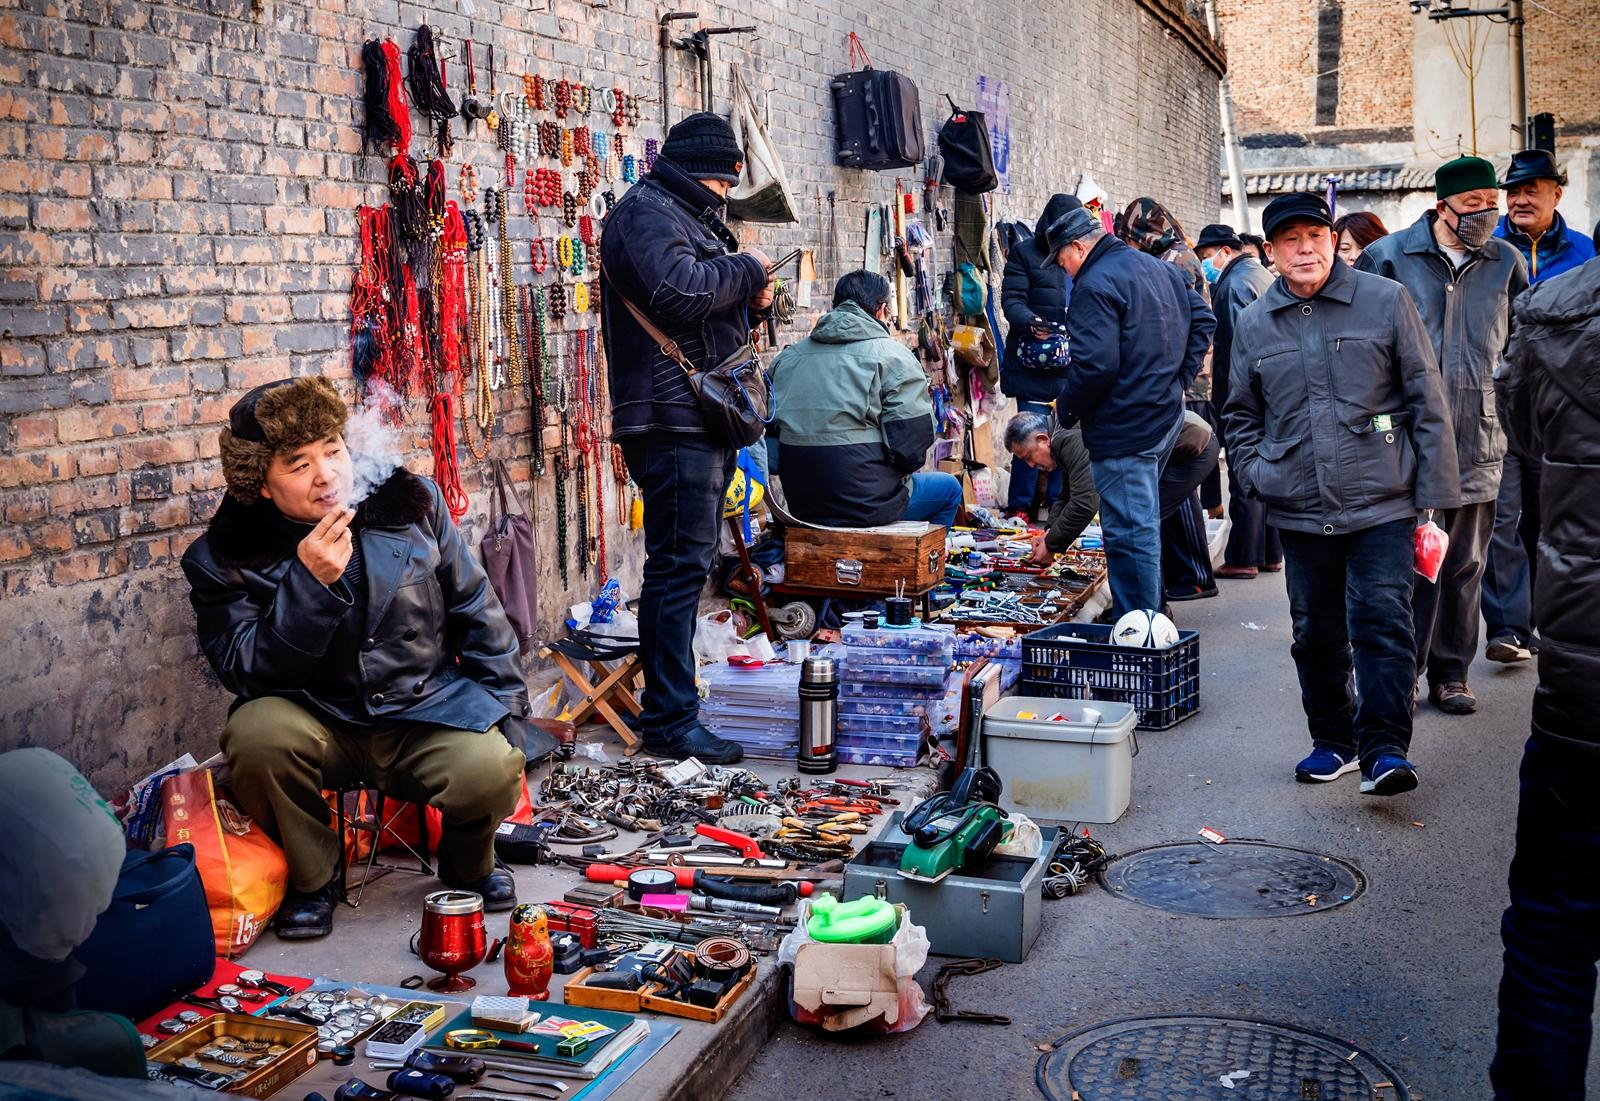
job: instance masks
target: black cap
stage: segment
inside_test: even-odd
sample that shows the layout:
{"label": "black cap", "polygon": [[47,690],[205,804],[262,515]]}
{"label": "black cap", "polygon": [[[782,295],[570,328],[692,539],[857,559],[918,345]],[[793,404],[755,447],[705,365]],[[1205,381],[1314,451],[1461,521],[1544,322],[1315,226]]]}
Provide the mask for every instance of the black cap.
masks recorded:
{"label": "black cap", "polygon": [[1536,179],[1551,179],[1560,184],[1566,184],[1566,177],[1557,164],[1554,156],[1551,152],[1541,149],[1527,149],[1513,154],[1511,162],[1504,179],[1499,186],[1505,188],[1518,183]]}
{"label": "black cap", "polygon": [[744,151],[738,143],[728,120],[712,112],[699,112],[688,116],[672,126],[659,150],[659,156],[672,162],[696,179],[715,179],[733,183],[738,182],[745,158]]}
{"label": "black cap", "polygon": [[1322,224],[1331,228],[1333,220],[1325,198],[1322,194],[1314,192],[1294,192],[1276,197],[1265,208],[1262,215],[1263,236],[1270,241],[1280,227],[1292,221],[1309,221]]}
{"label": "black cap", "polygon": [[248,392],[235,402],[229,411],[229,429],[236,438],[259,443],[266,441],[266,435],[256,416],[256,408],[261,398],[270,391],[296,383],[296,378],[285,378],[259,385]]}
{"label": "black cap", "polygon": [[1071,210],[1050,224],[1045,233],[1045,252],[1047,260],[1053,258],[1062,247],[1094,231],[1103,227],[1099,219],[1087,209],[1080,206]]}
{"label": "black cap", "polygon": [[1233,227],[1221,224],[1209,224],[1202,229],[1195,243],[1195,249],[1224,246],[1237,250],[1242,249],[1242,242]]}

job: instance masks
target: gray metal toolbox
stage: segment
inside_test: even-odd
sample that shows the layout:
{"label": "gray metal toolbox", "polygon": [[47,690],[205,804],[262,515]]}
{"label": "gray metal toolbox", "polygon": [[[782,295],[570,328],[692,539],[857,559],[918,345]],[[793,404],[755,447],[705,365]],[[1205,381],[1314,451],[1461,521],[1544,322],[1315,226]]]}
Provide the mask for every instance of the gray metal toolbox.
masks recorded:
{"label": "gray metal toolbox", "polygon": [[1001,855],[992,856],[982,867],[954,872],[934,885],[905,878],[898,873],[903,852],[910,840],[899,828],[903,813],[895,811],[879,839],[868,843],[845,867],[842,891],[843,901],[871,895],[907,905],[911,921],[927,930],[931,953],[950,956],[996,958],[1015,964],[1024,960],[1039,935],[1042,903],[1042,882],[1057,828],[1040,826],[1043,839],[1042,855],[1032,860]]}

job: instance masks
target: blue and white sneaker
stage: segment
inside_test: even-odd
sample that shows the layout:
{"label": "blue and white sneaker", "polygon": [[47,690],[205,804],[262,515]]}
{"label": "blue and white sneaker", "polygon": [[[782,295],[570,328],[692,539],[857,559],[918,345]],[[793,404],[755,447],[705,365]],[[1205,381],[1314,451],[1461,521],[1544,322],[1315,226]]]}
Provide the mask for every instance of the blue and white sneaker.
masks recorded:
{"label": "blue and white sneaker", "polygon": [[1363,768],[1363,777],[1360,788],[1361,793],[1379,796],[1393,796],[1413,790],[1418,786],[1418,776],[1416,768],[1410,761],[1400,755],[1386,754],[1378,757],[1370,768]]}
{"label": "blue and white sneaker", "polygon": [[1296,766],[1295,779],[1302,783],[1327,783],[1361,768],[1359,758],[1354,753],[1348,757],[1336,751],[1325,748],[1317,748]]}

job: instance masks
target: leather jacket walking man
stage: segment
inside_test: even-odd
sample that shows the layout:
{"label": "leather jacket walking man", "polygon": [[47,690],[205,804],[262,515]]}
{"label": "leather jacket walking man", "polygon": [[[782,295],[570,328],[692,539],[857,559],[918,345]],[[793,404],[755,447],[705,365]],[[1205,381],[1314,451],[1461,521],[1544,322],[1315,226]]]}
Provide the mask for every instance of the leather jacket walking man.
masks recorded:
{"label": "leather jacket walking man", "polygon": [[323,791],[361,783],[441,811],[444,829],[437,841],[438,875],[448,885],[478,892],[492,911],[515,904],[513,877],[493,866],[493,830],[515,809],[526,759],[553,750],[554,740],[527,725],[528,695],[516,661],[518,641],[479,563],[470,553],[433,483],[401,469],[352,509],[352,461],[343,439],[347,408],[327,379],[307,377],[264,384],[237,401],[220,436],[227,494],[209,526],[183,557],[202,650],[223,686],[237,697],[220,741],[240,804],[285,848],[292,884],[275,926],[287,940],[319,936],[331,931],[339,846]]}

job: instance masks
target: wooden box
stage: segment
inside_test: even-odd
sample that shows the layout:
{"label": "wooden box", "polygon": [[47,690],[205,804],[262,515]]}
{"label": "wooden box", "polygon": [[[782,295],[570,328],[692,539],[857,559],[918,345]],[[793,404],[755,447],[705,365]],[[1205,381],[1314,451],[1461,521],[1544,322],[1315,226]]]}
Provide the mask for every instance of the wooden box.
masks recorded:
{"label": "wooden box", "polygon": [[744,975],[722,998],[715,1007],[703,1007],[684,1001],[679,1001],[661,996],[662,987],[653,984],[641,999],[641,1009],[706,1023],[717,1023],[754,981],[756,969],[753,961]]}
{"label": "wooden box", "polygon": [[596,973],[597,968],[589,967],[574,973],[561,989],[563,1003],[570,1006],[636,1013],[641,1009],[641,1001],[645,994],[660,989],[657,984],[645,983],[635,990],[624,990],[586,986],[585,980]]}
{"label": "wooden box", "polygon": [[831,595],[844,595],[854,591],[869,595],[894,595],[897,583],[904,582],[907,595],[920,595],[944,580],[946,528],[926,523],[904,522],[880,527],[855,529],[787,528],[784,589],[825,591]]}

